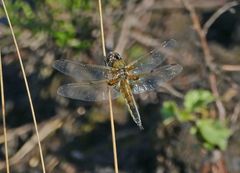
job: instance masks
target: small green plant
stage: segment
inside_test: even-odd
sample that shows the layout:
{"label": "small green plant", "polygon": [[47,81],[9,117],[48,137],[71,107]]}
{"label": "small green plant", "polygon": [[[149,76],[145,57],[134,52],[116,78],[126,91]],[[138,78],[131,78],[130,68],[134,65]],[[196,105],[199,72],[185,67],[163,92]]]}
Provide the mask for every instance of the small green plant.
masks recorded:
{"label": "small green plant", "polygon": [[27,30],[33,34],[41,32],[48,34],[59,47],[66,47],[73,48],[76,50],[83,51],[89,49],[94,39],[92,35],[92,32],[96,26],[95,24],[92,24],[92,18],[87,15],[80,15],[83,10],[85,13],[92,12],[94,4],[90,1],[84,0],[51,0],[41,1],[37,0],[33,3],[26,1],[18,0],[14,0],[16,1],[6,4],[10,10],[10,17],[12,20],[17,34],[21,34],[23,30]]}
{"label": "small green plant", "polygon": [[205,90],[192,90],[186,94],[184,98],[183,107],[181,108],[173,101],[165,101],[161,110],[161,112],[164,117],[164,124],[168,124],[176,120],[181,123],[189,122],[193,125],[190,129],[190,133],[197,136],[203,145],[204,148],[210,150],[217,148],[224,150],[226,149],[228,140],[231,134],[231,130],[228,127],[226,122],[223,122],[216,119],[211,115],[211,104],[215,99],[213,95],[209,91]]}

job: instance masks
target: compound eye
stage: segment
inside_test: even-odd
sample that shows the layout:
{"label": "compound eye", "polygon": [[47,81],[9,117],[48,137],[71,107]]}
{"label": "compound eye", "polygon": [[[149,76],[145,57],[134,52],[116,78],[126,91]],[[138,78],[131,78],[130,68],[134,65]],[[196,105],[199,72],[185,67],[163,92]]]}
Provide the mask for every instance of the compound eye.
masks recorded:
{"label": "compound eye", "polygon": [[115,54],[115,58],[118,60],[122,59],[121,58],[120,54],[116,53]]}

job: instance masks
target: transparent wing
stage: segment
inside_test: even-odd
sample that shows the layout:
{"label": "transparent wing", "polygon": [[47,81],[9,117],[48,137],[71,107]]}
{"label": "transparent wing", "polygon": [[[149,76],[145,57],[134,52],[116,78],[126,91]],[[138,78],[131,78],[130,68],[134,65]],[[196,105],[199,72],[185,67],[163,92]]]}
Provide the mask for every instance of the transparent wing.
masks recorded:
{"label": "transparent wing", "polygon": [[183,68],[179,64],[176,64],[172,65],[168,65],[157,68],[153,70],[149,73],[141,74],[139,75],[140,79],[136,81],[132,81],[131,84],[132,92],[135,94],[144,93],[142,92],[149,91],[154,90],[154,89],[159,87],[160,86],[164,83],[170,80],[176,76],[181,72]]}
{"label": "transparent wing", "polygon": [[54,68],[63,73],[76,79],[77,80],[81,81],[100,80],[106,79],[107,74],[111,71],[111,68],[103,66],[98,65],[82,64],[83,63],[67,60],[56,60],[53,65]]}
{"label": "transparent wing", "polygon": [[57,92],[60,95],[69,98],[76,99],[84,101],[101,101],[108,100],[108,89],[110,89],[112,99],[114,99],[120,95],[119,91],[114,88],[107,85],[107,83],[103,82],[95,82],[95,83],[88,84],[90,83],[72,83],[61,86],[60,87]]}
{"label": "transparent wing", "polygon": [[167,51],[172,48],[176,46],[177,44],[177,42],[173,39],[171,39],[162,43],[162,47],[161,48],[152,50],[151,52],[143,56],[142,56],[128,65],[128,67],[129,67],[133,66],[134,70],[133,68],[132,73],[136,74],[141,73],[149,72],[150,71],[158,66],[166,59]]}

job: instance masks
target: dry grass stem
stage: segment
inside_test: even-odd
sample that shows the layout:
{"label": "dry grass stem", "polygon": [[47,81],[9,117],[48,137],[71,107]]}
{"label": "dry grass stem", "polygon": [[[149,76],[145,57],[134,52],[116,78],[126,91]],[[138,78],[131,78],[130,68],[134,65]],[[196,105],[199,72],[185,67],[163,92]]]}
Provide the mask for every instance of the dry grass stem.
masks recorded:
{"label": "dry grass stem", "polygon": [[207,33],[209,29],[212,25],[222,14],[230,9],[235,6],[239,4],[239,2],[234,1],[232,2],[226,3],[223,7],[219,8],[220,9],[216,11],[208,20],[204,25],[203,28],[204,33],[207,34]]}
{"label": "dry grass stem", "polygon": [[[114,163],[115,173],[116,173],[120,172],[118,170],[118,166],[117,149],[116,144],[115,129],[114,125],[113,110],[112,106],[111,93],[109,88],[108,97],[109,95],[108,101],[109,99],[110,115],[111,125],[112,141],[113,149],[114,159]],[[105,41],[104,36],[103,20],[102,11],[102,5],[101,0],[98,1],[99,7],[99,15],[100,19],[101,33],[102,46],[103,52],[104,57],[106,57]]]}
{"label": "dry grass stem", "polygon": [[[225,2],[217,0],[207,1],[201,1],[191,0],[191,5],[195,8],[203,11],[206,10],[210,10],[218,8]],[[155,4],[151,9],[154,10],[180,10],[184,8],[184,6],[178,0],[176,1],[160,1],[160,2]]]}
{"label": "dry grass stem", "polygon": [[[39,130],[39,135],[40,141],[44,140],[46,138],[60,128],[61,128],[64,121],[64,118],[62,117],[55,117],[39,125],[42,127]],[[35,134],[14,154],[10,159],[10,165],[14,165],[20,163],[23,158],[27,156],[27,154],[31,152],[35,148],[38,143],[37,135]],[[0,169],[3,169],[5,166],[0,161]],[[32,127],[31,126],[29,123],[27,128],[27,126],[25,126],[26,129],[24,130],[29,130],[27,129]]]}
{"label": "dry grass stem", "polygon": [[[34,149],[38,142],[38,139],[36,134],[32,136],[18,151],[10,160],[11,160],[12,164],[15,164],[19,162],[30,152]],[[39,131],[39,140],[41,141],[58,129],[61,127],[62,123],[63,122],[59,119],[54,119],[44,124],[44,125]]]}
{"label": "dry grass stem", "polygon": [[[30,131],[32,131],[34,129],[33,124],[28,124],[21,126],[17,128],[12,129],[8,129],[8,136],[7,140],[10,141],[15,139],[16,137],[21,136],[29,132]],[[0,144],[3,144],[5,142],[4,135],[0,135]]]}
{"label": "dry grass stem", "polygon": [[235,72],[240,71],[240,65],[222,65],[221,69],[225,71],[233,71],[231,72],[237,71]]}
{"label": "dry grass stem", "polygon": [[2,0],[2,4],[6,15],[11,32],[16,49],[19,61],[21,68],[22,74],[23,72],[23,77],[26,88],[27,94],[29,101],[30,106],[32,114],[32,116],[35,128],[37,138],[39,149],[41,161],[43,172],[44,173],[46,173],[45,168],[44,159],[41,145],[39,135],[37,123],[34,107],[32,102],[31,95],[27,79],[25,71],[22,60],[18,45],[16,39],[12,25],[8,13],[4,0]]}
{"label": "dry grass stem", "polygon": [[6,167],[7,173],[10,173],[9,163],[8,148],[7,132],[6,123],[5,105],[4,89],[3,76],[2,64],[2,60],[1,51],[0,54],[0,75],[1,81],[0,79],[1,90],[1,94],[2,110],[2,116],[3,122],[4,138],[4,142],[5,140],[4,145],[5,153]]}

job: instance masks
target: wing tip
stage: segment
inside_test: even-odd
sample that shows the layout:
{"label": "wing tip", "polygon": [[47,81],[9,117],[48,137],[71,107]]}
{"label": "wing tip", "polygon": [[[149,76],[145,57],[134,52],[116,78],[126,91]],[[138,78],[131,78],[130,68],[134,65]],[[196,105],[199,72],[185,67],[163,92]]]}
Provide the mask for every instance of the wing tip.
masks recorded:
{"label": "wing tip", "polygon": [[58,59],[60,60],[55,60],[52,65],[53,68],[57,70],[58,70],[61,65],[62,62],[66,60],[63,59]]}
{"label": "wing tip", "polygon": [[167,40],[166,40],[162,42],[161,47],[163,47],[165,49],[177,48],[178,47],[178,43],[177,40],[176,40],[172,38]]}
{"label": "wing tip", "polygon": [[183,67],[181,65],[177,64],[175,65],[178,66],[178,73],[181,73],[183,69]]}
{"label": "wing tip", "polygon": [[63,92],[63,87],[61,85],[57,90],[57,94],[61,96],[63,96],[62,90]]}
{"label": "wing tip", "polygon": [[182,72],[183,68],[180,64],[168,64],[170,65],[166,65],[166,67],[174,67],[175,68],[175,72],[178,74]]}

